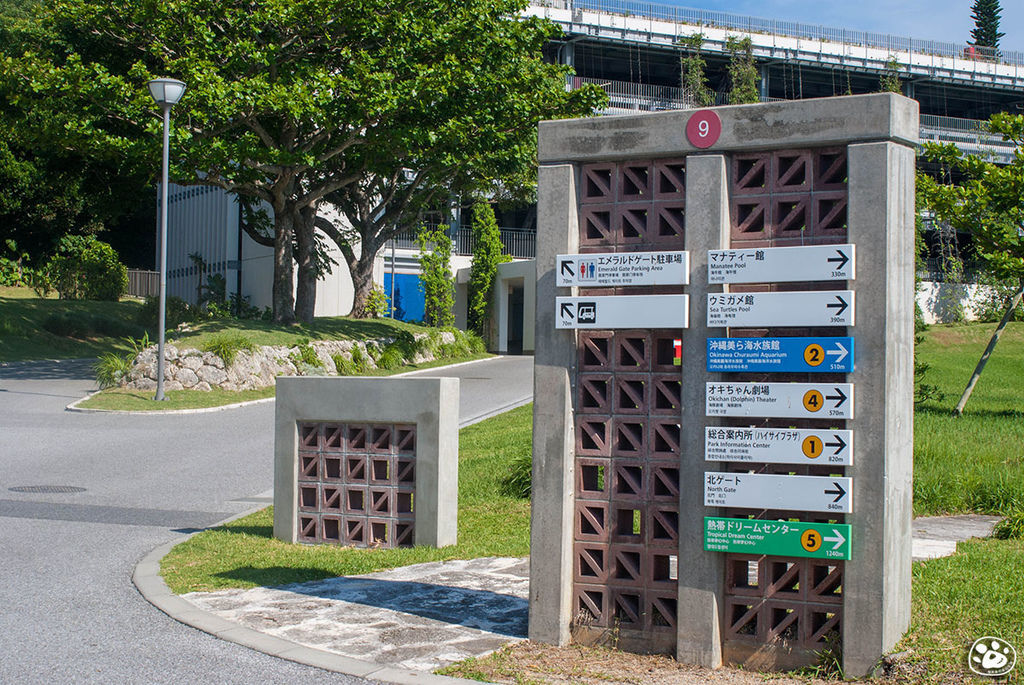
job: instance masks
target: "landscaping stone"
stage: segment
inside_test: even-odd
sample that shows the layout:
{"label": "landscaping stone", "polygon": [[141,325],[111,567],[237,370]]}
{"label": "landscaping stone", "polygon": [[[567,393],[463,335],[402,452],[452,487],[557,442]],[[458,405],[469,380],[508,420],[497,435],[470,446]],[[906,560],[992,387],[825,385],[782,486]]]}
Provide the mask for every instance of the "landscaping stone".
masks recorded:
{"label": "landscaping stone", "polygon": [[212,386],[220,384],[227,380],[228,376],[226,372],[221,368],[210,365],[203,365],[196,374],[200,380],[207,382]]}

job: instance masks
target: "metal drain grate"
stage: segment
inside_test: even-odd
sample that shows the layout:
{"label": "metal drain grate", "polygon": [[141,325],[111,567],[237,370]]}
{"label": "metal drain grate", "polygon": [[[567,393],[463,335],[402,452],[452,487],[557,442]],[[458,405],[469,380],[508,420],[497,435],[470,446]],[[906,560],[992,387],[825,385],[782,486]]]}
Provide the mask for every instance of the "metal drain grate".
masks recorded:
{"label": "metal drain grate", "polygon": [[35,485],[31,486],[20,486],[8,488],[11,492],[28,493],[63,494],[86,492],[85,488],[75,486],[55,485]]}

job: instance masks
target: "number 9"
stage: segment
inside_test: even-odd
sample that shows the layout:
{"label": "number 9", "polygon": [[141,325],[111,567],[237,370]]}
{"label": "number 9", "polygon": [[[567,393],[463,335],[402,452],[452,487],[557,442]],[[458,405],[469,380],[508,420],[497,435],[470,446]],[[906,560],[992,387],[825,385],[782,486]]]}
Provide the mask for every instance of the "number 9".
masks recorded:
{"label": "number 9", "polygon": [[698,134],[702,137],[706,137],[709,133],[710,125],[708,120],[704,119],[699,121],[697,126]]}

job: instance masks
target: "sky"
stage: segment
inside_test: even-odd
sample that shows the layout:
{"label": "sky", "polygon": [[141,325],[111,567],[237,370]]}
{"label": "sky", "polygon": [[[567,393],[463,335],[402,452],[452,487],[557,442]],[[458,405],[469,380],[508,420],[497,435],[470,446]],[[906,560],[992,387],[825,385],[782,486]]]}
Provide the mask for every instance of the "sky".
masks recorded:
{"label": "sky", "polygon": [[[909,37],[916,39],[967,43],[974,25],[971,13],[972,0],[791,0],[653,0],[658,3],[717,10],[736,14],[883,33]],[[1006,50],[1024,51],[1024,0],[1002,0],[1000,31],[1006,34],[1000,42],[1000,47]]]}

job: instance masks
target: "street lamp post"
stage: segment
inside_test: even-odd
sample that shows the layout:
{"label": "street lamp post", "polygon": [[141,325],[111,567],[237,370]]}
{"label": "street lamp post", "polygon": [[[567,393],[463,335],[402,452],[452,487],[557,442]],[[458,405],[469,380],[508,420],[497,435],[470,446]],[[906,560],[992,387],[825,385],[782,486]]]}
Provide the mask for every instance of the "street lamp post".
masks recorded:
{"label": "street lamp post", "polygon": [[150,94],[156,103],[163,109],[163,141],[160,232],[160,282],[158,324],[159,329],[157,371],[157,388],[154,400],[159,401],[165,400],[164,389],[165,361],[164,357],[165,339],[166,270],[168,192],[169,142],[170,112],[172,106],[179,102],[186,89],[185,83],[174,79],[160,78],[147,81]]}

